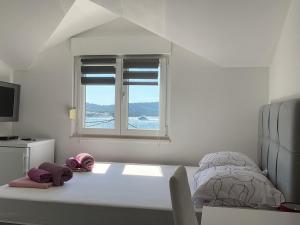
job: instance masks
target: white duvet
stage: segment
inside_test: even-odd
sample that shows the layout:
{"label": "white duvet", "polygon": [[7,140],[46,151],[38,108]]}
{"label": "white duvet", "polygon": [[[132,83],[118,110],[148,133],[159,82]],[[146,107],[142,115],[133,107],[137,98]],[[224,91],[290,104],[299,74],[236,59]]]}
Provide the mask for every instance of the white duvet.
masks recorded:
{"label": "white duvet", "polygon": [[285,200],[281,192],[275,188],[272,184],[264,175],[253,170],[252,168],[239,166],[225,165],[227,166],[216,166],[202,170],[200,170],[194,175],[193,198],[194,204],[198,207],[205,205],[218,206],[249,207],[258,208],[275,207]]}

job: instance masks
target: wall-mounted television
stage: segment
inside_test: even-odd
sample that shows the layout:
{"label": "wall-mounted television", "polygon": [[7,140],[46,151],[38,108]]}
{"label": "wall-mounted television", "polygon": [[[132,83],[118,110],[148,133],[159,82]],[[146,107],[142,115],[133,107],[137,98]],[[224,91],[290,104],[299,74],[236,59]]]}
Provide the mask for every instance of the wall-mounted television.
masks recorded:
{"label": "wall-mounted television", "polygon": [[11,83],[4,82],[0,82],[0,122],[13,121],[18,121],[19,117],[19,111],[20,91],[20,85]]}

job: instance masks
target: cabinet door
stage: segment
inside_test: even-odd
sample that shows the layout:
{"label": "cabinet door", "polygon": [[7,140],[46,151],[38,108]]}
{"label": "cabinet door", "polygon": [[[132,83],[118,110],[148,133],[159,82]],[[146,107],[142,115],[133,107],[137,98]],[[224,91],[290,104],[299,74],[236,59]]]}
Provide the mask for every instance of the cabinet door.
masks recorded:
{"label": "cabinet door", "polygon": [[14,179],[19,178],[25,176],[27,168],[28,160],[28,148],[24,148],[4,147],[0,147],[0,185],[1,185],[5,184]]}

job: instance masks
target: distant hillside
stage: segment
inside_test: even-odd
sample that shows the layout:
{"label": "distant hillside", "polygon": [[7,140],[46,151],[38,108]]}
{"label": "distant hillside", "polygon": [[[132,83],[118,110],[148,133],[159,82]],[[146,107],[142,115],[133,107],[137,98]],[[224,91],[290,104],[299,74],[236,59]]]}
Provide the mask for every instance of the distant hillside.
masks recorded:
{"label": "distant hillside", "polygon": [[[145,103],[130,103],[129,106],[129,117],[150,116],[158,116],[159,114],[159,103],[157,102],[147,102]],[[114,113],[114,105],[101,105],[90,103],[86,103],[86,114],[91,117],[94,116],[96,117],[104,114],[109,115],[113,115]]]}
{"label": "distant hillside", "polygon": [[115,109],[114,105],[101,105],[90,103],[86,103],[86,111],[93,112],[101,112],[101,113],[106,112],[113,113],[114,111],[114,107]]}

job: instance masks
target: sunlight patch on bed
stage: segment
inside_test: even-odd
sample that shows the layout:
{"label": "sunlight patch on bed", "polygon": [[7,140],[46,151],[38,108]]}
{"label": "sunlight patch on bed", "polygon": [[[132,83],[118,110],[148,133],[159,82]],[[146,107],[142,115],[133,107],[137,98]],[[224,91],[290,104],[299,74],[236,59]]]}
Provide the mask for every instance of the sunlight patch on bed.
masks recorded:
{"label": "sunlight patch on bed", "polygon": [[99,174],[105,174],[111,165],[110,163],[96,163],[93,168],[92,171],[92,173]]}
{"label": "sunlight patch on bed", "polygon": [[131,165],[125,165],[124,169],[122,173],[123,175],[127,175],[144,176],[161,177],[163,176],[162,170],[160,166],[150,165],[133,165],[129,164]]}

